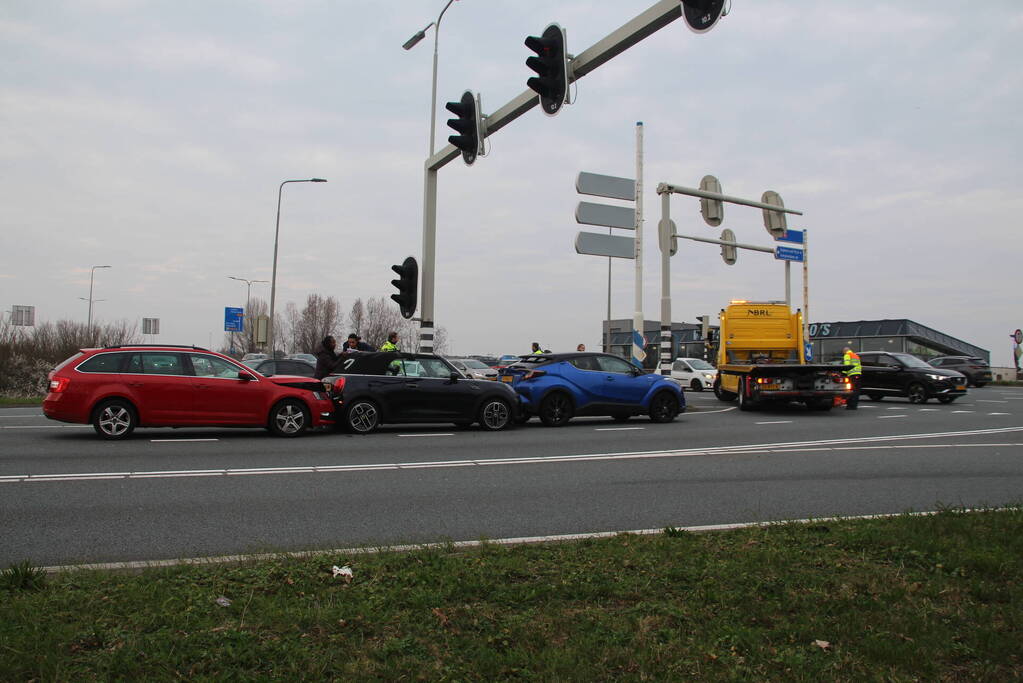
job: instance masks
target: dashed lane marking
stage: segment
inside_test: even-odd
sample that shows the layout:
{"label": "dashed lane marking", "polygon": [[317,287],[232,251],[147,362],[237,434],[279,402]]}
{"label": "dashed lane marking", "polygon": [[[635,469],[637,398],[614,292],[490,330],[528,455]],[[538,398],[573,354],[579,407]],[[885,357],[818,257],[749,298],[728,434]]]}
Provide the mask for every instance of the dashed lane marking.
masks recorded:
{"label": "dashed lane marking", "polygon": [[756,422],[755,424],[759,425],[778,424],[789,424],[793,422],[790,420],[785,420],[783,421],[768,421]]}
{"label": "dashed lane marking", "polygon": [[396,436],[403,438],[426,437],[435,437],[454,436],[454,433],[425,433],[421,434],[399,434]]}
{"label": "dashed lane marking", "polygon": [[889,415],[879,416],[878,419],[888,419],[901,418],[908,417],[904,414],[899,414],[901,415]]}
{"label": "dashed lane marking", "polygon": [[150,443],[172,443],[195,442],[218,442],[219,438],[182,438],[180,439],[150,439]]}
{"label": "dashed lane marking", "polygon": [[595,428],[595,431],[619,431],[640,430],[644,430],[644,427],[610,427],[608,428]]}

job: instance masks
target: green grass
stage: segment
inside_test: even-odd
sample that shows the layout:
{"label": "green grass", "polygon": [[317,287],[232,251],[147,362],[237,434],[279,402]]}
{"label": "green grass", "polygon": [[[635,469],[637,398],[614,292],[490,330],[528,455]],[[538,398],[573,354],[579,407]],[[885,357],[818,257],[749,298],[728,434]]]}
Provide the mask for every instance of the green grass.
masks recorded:
{"label": "green grass", "polygon": [[0,396],[0,406],[38,405],[42,404],[44,397],[6,397]]}
{"label": "green grass", "polygon": [[[19,579],[0,584],[0,678],[7,680],[257,680],[611,680],[984,680],[1023,679],[1023,506],[997,511],[943,511],[936,515],[778,525],[702,535],[670,527],[663,534],[512,547],[488,544],[465,551],[443,546],[403,552],[278,559],[240,566],[209,565],[147,570],[133,575],[80,571],[48,577],[44,584]],[[346,564],[353,569],[352,583],[333,577],[330,567]]]}

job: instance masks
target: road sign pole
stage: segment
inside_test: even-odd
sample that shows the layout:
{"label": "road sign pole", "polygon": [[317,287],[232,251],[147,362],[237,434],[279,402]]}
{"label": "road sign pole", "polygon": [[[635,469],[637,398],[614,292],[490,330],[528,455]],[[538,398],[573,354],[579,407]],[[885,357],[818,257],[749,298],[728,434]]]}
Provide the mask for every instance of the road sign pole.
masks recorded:
{"label": "road sign pole", "polygon": [[[636,168],[635,201],[635,306],[633,320],[633,328],[642,338],[644,331],[644,321],[642,309],[642,268],[643,264],[642,243],[643,212],[642,193],[643,147],[643,122],[636,122]],[[634,333],[632,357],[634,362],[641,366],[645,356],[645,350],[641,348],[637,350],[636,345],[637,338]]]}
{"label": "road sign pole", "polygon": [[791,309],[791,263],[787,260],[785,263],[785,298],[786,306]]}
{"label": "road sign pole", "polygon": [[803,334],[804,342],[809,343],[809,314],[808,291],[808,230],[804,229],[803,234],[803,249],[804,253],[803,264]]}
{"label": "road sign pole", "polygon": [[[671,239],[660,239],[661,252],[661,309],[660,372],[661,376],[670,376],[673,354],[673,348],[671,328],[671,306],[670,275]],[[661,216],[659,226],[659,232],[667,230],[663,226],[670,226],[670,193],[661,193]]]}

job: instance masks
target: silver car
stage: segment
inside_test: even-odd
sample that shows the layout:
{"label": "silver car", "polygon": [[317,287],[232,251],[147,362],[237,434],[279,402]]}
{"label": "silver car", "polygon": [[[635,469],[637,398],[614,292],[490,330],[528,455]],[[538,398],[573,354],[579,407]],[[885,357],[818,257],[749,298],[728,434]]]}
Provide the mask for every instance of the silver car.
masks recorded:
{"label": "silver car", "polygon": [[478,379],[497,380],[498,376],[498,372],[493,368],[478,360],[469,358],[463,358],[461,359],[448,359],[450,363],[456,367],[462,374],[469,378]]}

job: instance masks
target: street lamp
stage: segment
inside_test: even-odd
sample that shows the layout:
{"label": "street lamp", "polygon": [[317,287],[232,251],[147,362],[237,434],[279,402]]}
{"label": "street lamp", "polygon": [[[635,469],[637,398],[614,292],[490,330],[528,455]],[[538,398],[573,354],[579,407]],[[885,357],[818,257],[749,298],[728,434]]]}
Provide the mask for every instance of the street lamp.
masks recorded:
{"label": "street lamp", "polygon": [[248,351],[252,351],[251,342],[253,336],[251,333],[253,329],[252,324],[249,320],[250,306],[250,296],[251,284],[256,283],[269,283],[269,281],[261,280],[252,280],[231,276],[226,276],[230,279],[238,281],[245,282],[247,286],[246,304],[243,317],[243,331],[246,323],[248,323],[250,334],[249,342],[246,346]]}
{"label": "street lamp", "polygon": [[434,27],[435,42],[433,56],[432,83],[431,115],[430,136],[430,143],[429,152],[431,157],[434,153],[435,139],[436,102],[437,78],[439,30],[442,17],[454,0],[448,0],[435,22],[432,22],[419,31],[403,44],[403,49],[409,50],[413,47],[425,37],[425,33],[429,28]]}
{"label": "street lamp", "polygon": [[270,358],[274,358],[274,321],[276,281],[279,235],[280,212],[282,193],[284,185],[290,183],[310,182],[321,183],[327,182],[327,180],[320,178],[313,178],[309,179],[286,180],[281,183],[279,187],[279,192],[275,233],[271,288],[271,295],[268,328],[268,345]]}
{"label": "street lamp", "polygon": [[96,265],[91,267],[90,278],[90,285],[88,302],[89,302],[87,330],[91,338],[92,330],[92,321],[93,303],[94,301],[93,296],[94,274],[96,269],[110,268],[113,266],[107,265]]}
{"label": "street lamp", "polygon": [[[436,242],[436,197],[437,169],[431,169],[427,162],[424,183],[424,204],[421,285],[420,289],[421,303],[420,346],[426,352],[432,352],[433,318],[434,279]],[[425,36],[425,32],[433,25],[435,38],[433,58],[429,156],[434,156],[437,102],[436,104],[438,61],[439,28],[443,15],[454,0],[448,0],[436,20],[414,35],[402,47],[408,51]]]}

